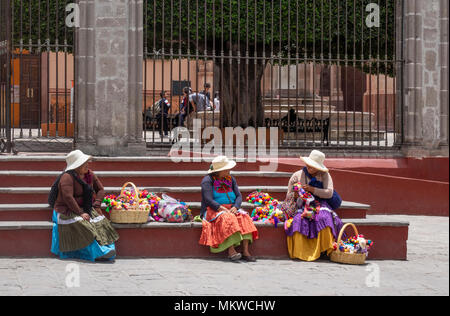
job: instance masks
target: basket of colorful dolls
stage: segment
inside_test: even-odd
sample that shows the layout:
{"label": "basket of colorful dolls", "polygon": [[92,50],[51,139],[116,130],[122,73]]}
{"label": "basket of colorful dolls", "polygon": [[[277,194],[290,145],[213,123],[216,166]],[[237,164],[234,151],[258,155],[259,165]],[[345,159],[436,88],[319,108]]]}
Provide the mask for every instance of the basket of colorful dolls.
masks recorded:
{"label": "basket of colorful dolls", "polygon": [[[151,209],[151,206],[146,196],[147,192],[140,192],[132,182],[126,182],[123,186],[119,195],[117,196],[113,195],[109,195],[105,197],[103,202],[105,203],[107,207],[106,211],[110,214],[110,219],[112,223],[127,224],[132,224],[147,223]],[[126,188],[131,185],[131,190]]]}
{"label": "basket of colorful dolls", "polygon": [[154,193],[148,193],[147,195],[147,199],[150,205],[150,213],[149,220],[153,222],[153,221],[158,222],[163,222],[164,220],[160,214],[159,213],[159,203],[162,199]]}
{"label": "basket of colorful dolls", "polygon": [[[339,263],[355,265],[361,265],[365,264],[366,257],[368,256],[368,251],[373,245],[373,241],[365,239],[364,236],[359,234],[357,229],[355,225],[350,223],[344,225],[339,234],[337,242],[333,244],[334,250],[330,256],[330,260],[334,262]],[[346,228],[351,226],[356,234],[356,235],[349,238],[345,241],[342,240],[342,237]]]}

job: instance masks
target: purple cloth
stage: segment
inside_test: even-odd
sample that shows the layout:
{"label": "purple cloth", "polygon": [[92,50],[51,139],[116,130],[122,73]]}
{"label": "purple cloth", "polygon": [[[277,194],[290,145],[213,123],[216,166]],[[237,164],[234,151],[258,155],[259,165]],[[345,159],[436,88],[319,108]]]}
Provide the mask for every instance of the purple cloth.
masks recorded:
{"label": "purple cloth", "polygon": [[286,234],[289,236],[293,236],[295,232],[298,232],[310,239],[317,239],[319,232],[328,227],[330,227],[332,232],[336,240],[340,231],[343,226],[341,219],[335,214],[335,225],[333,219],[333,212],[329,206],[326,202],[322,201],[321,204],[321,209],[314,220],[310,220],[306,218],[302,219],[301,215],[303,211],[303,206],[301,209],[294,217],[291,227],[286,230]]}

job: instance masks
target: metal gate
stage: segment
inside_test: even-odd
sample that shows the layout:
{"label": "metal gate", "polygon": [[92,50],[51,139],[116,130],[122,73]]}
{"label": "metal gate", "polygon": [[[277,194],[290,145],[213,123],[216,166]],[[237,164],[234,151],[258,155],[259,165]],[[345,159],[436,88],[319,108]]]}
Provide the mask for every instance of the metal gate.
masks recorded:
{"label": "metal gate", "polygon": [[18,0],[1,1],[0,23],[1,27],[1,61],[3,66],[1,76],[2,89],[1,108],[1,138],[6,139],[8,153],[13,146],[20,151],[46,151],[50,152],[61,151],[66,151],[72,148],[74,133],[73,83],[74,77],[73,46],[73,29],[67,26],[66,19],[71,10],[66,10],[69,3],[67,0],[26,1]]}
{"label": "metal gate", "polygon": [[238,0],[234,1],[212,0],[145,0],[144,25],[144,137],[151,146],[170,144],[178,139],[172,128],[179,126],[186,127],[192,134],[196,128],[218,127],[221,131],[226,127],[278,128],[281,148],[321,148],[381,150],[395,148],[401,142],[401,98],[397,98],[397,75],[403,66],[396,39],[403,22],[401,16],[402,0]]}
{"label": "metal gate", "polygon": [[0,1],[0,26],[1,24],[0,33],[0,153],[7,152],[11,152],[11,141],[10,118],[10,107],[8,106],[10,103],[10,31],[11,27],[9,11],[8,1]]}

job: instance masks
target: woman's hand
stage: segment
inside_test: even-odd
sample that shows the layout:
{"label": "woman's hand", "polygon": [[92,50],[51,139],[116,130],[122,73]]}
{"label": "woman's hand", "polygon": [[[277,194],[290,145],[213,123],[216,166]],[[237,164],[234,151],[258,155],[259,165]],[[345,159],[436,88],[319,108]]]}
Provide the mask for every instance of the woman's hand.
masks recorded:
{"label": "woman's hand", "polygon": [[315,214],[311,211],[304,211],[301,216],[301,218],[306,218],[304,217],[309,218],[313,218],[311,217]]}
{"label": "woman's hand", "polygon": [[230,210],[223,206],[220,206],[218,210],[220,212],[230,212]]}
{"label": "woman's hand", "polygon": [[232,214],[237,215],[238,211],[239,210],[235,207],[232,207],[230,210],[230,211]]}
{"label": "woman's hand", "polygon": [[302,185],[302,188],[306,191],[311,193],[314,194],[315,190],[315,188],[309,185],[305,184],[306,185]]}
{"label": "woman's hand", "polygon": [[90,221],[91,218],[90,218],[89,214],[85,213],[84,212],[81,216],[84,220],[89,221]]}

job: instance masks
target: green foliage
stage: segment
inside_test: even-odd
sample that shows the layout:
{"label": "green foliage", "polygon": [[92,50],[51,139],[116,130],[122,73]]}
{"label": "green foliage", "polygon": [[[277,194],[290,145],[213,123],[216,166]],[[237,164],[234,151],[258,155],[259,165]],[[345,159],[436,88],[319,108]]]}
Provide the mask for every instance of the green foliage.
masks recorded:
{"label": "green foliage", "polygon": [[[395,1],[388,0],[211,0],[146,0],[145,25],[145,36],[147,51],[153,56],[155,52],[169,54],[172,48],[174,54],[196,54],[197,50],[201,56],[206,51],[210,56],[214,48],[217,57],[223,52],[225,56],[230,56],[230,42],[233,46],[234,57],[239,51],[242,56],[274,57],[273,62],[285,64],[291,62],[296,58],[301,62],[310,59],[318,60],[325,59],[324,63],[344,63],[346,58],[352,66],[353,60],[357,60],[357,66],[361,68],[368,67],[369,61],[363,64],[362,60],[368,61],[377,59],[393,61],[395,50],[395,20],[394,11]],[[366,23],[367,13],[366,6],[370,3],[378,3],[380,7],[380,28],[367,28]],[[385,69],[384,63],[379,64],[382,72],[393,73],[393,62]]]}
{"label": "green foliage", "polygon": [[13,12],[12,16],[13,40],[14,48],[20,48],[22,39],[23,49],[30,50],[30,39],[33,46],[31,51],[37,51],[39,42],[41,45],[41,51],[47,51],[46,41],[48,38],[51,46],[50,51],[56,51],[55,45],[58,40],[59,51],[65,51],[63,46],[66,40],[68,47],[68,52],[72,52],[73,38],[73,29],[66,27],[65,21],[67,13],[65,12],[66,5],[73,1],[63,0],[12,0],[11,7]]}
{"label": "green foliage", "polygon": [[[198,53],[201,58],[203,54],[221,56],[237,55],[243,56],[272,58],[271,62],[285,64],[312,60],[327,63],[341,63],[371,71],[378,68],[380,72],[394,75],[395,41],[395,24],[394,7],[397,0],[193,0],[144,0],[144,45],[149,57],[162,54],[167,58],[172,50],[172,56]],[[73,38],[73,29],[65,26],[66,6],[72,0],[12,0],[14,48],[19,48],[22,39],[24,49],[29,49],[30,39],[35,52],[40,39],[41,50],[47,50],[45,40],[49,38],[52,52],[57,39],[62,51],[65,39],[69,46],[67,51],[72,52]],[[366,6],[370,3],[377,3],[380,7],[380,27],[368,28],[365,23],[367,15]],[[389,63],[377,63],[376,60],[389,60]]]}

